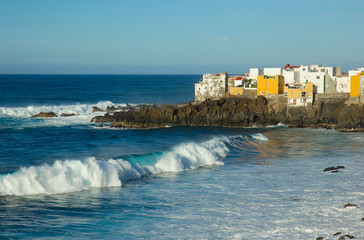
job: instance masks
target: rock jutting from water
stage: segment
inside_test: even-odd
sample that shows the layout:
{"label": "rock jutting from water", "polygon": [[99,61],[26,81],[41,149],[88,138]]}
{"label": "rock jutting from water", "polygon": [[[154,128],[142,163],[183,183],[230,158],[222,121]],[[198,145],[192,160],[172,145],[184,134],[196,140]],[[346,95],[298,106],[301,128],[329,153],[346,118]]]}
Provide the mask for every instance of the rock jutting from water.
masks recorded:
{"label": "rock jutting from water", "polygon": [[288,107],[286,98],[282,96],[274,98],[268,98],[261,96],[254,98],[223,98],[216,100],[208,100],[197,104],[192,102],[187,104],[159,106],[155,104],[151,106],[149,105],[143,105],[138,109],[132,109],[122,112],[107,113],[103,116],[99,116],[92,118],[91,122],[102,123],[111,123],[111,127],[124,128],[143,128],[173,126],[205,126],[228,127],[266,126],[283,123],[290,127],[318,127],[338,129],[344,131],[352,130],[360,131],[364,130],[364,105],[355,104],[347,105],[343,99],[318,99],[312,106],[302,107]]}
{"label": "rock jutting from water", "polygon": [[41,112],[35,115],[31,116],[31,118],[46,117],[57,117],[57,115],[55,113],[51,112]]}

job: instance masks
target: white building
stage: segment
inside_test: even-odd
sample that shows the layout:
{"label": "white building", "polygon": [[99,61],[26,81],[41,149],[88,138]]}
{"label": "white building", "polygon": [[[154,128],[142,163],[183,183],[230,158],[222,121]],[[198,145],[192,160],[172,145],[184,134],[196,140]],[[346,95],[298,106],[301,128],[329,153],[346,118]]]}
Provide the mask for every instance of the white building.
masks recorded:
{"label": "white building", "polygon": [[336,82],[336,89],[338,93],[350,93],[350,77],[346,76],[337,76],[339,77],[334,77],[334,79]]}
{"label": "white building", "polygon": [[228,90],[228,86],[227,82],[228,78],[228,74],[226,73],[222,73],[218,74],[204,74],[201,82],[195,84],[195,101],[197,102],[201,102],[210,99],[223,97],[227,90]]}
{"label": "white building", "polygon": [[282,69],[280,68],[264,68],[264,75],[269,76],[283,75],[282,74]]}
{"label": "white building", "polygon": [[243,78],[241,77],[237,77],[234,81],[234,87],[244,87],[243,84]]}
{"label": "white building", "polygon": [[299,82],[299,74],[298,72],[293,70],[293,69],[288,70],[284,69],[283,71],[282,69],[282,74],[284,78],[285,82],[285,84],[294,84]]}
{"label": "white building", "polygon": [[317,93],[333,93],[337,92],[337,87],[336,76],[341,76],[341,67],[327,67],[323,65],[310,65],[290,66],[288,63],[282,73],[285,79],[285,83],[292,84],[296,83],[301,84],[305,84],[311,81],[317,88]]}
{"label": "white building", "polygon": [[262,70],[259,68],[250,68],[250,71],[248,79],[257,80],[258,75],[263,75],[263,70]]}
{"label": "white building", "polygon": [[360,67],[362,68],[352,69],[354,70],[349,70],[348,74],[350,79],[351,76],[355,76],[359,73],[364,73],[364,67]]}

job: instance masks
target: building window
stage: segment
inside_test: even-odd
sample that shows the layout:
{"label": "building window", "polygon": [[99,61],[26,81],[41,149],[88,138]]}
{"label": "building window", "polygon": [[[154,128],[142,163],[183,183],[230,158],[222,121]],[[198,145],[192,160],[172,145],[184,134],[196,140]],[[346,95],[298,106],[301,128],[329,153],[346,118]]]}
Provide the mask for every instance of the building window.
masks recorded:
{"label": "building window", "polygon": [[260,94],[263,95],[263,92],[261,90]]}
{"label": "building window", "polygon": [[302,92],[302,97],[305,97],[306,93],[307,92]]}
{"label": "building window", "polygon": [[318,79],[320,79],[320,76],[315,77]]}
{"label": "building window", "polygon": [[294,92],[292,92],[292,95],[294,95]]}
{"label": "building window", "polygon": [[305,71],[307,69],[303,68],[302,71]]}
{"label": "building window", "polygon": [[284,96],[288,96],[288,92],[286,92],[285,91]]}
{"label": "building window", "polygon": [[267,82],[266,86],[269,87],[269,84]]}

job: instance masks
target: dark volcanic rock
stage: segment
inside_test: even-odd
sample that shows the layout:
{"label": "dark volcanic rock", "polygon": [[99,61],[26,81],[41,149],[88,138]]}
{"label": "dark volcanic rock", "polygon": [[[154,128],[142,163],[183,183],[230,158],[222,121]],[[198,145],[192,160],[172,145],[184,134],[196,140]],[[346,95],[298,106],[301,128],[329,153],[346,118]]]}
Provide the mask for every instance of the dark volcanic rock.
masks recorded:
{"label": "dark volcanic rock", "polygon": [[328,171],[337,172],[335,171],[339,169],[343,169],[346,167],[342,166],[339,166],[335,167],[330,167],[326,168],[323,170],[324,172]]}
{"label": "dark volcanic rock", "polygon": [[116,111],[125,111],[129,110],[133,108],[134,107],[128,104],[125,106],[116,106],[118,107],[113,106],[109,107],[111,106],[107,106],[106,111],[107,113],[111,114],[115,112]]}
{"label": "dark volcanic rock", "polygon": [[349,203],[348,203],[346,204],[345,204],[344,208],[351,207],[359,207],[357,205]]}
{"label": "dark volcanic rock", "polygon": [[341,232],[336,232],[338,233],[333,234],[333,236],[336,236],[341,234]]}
{"label": "dark volcanic rock", "polygon": [[355,237],[351,235],[347,234],[348,235],[341,236],[338,240],[354,239]]}
{"label": "dark volcanic rock", "polygon": [[179,105],[165,105],[161,106],[153,105],[141,105],[139,109],[131,108],[127,111],[117,111],[118,107],[108,107],[106,115],[93,118],[91,122],[108,123],[112,123],[113,127],[138,128],[158,127],[184,125],[193,126],[243,127],[250,126],[260,126],[275,125],[280,122],[284,123],[290,127],[317,127],[332,128],[341,130],[350,128],[360,129],[364,129],[364,105],[346,105],[345,99],[336,98],[332,99],[319,98],[312,106],[302,107],[287,107],[287,99],[283,96],[278,96],[266,98],[261,95],[254,99],[248,98],[223,98],[216,100],[208,100],[198,104],[191,103]]}
{"label": "dark volcanic rock", "polygon": [[316,240],[324,240],[324,237],[317,237]]}
{"label": "dark volcanic rock", "polygon": [[44,117],[57,117],[57,115],[55,113],[51,112],[39,112],[41,113],[32,116],[31,118]]}
{"label": "dark volcanic rock", "polygon": [[199,104],[194,104],[190,103],[177,107],[178,106],[168,105],[163,107],[143,105],[138,110],[134,109],[124,112],[116,112],[112,115],[108,114],[104,116],[99,116],[92,119],[93,122],[112,122],[114,127],[158,127],[182,125],[199,126],[227,126],[232,127],[256,125],[277,124],[279,121],[272,121],[267,118],[269,114],[267,104],[267,100],[263,97],[259,97],[255,99],[223,99],[212,101],[206,101]]}
{"label": "dark volcanic rock", "polygon": [[104,112],[104,110],[103,109],[96,106],[91,107],[93,108],[93,112]]}
{"label": "dark volcanic rock", "polygon": [[63,113],[62,112],[61,117],[65,117],[76,116],[76,114],[74,113],[66,114],[68,113]]}

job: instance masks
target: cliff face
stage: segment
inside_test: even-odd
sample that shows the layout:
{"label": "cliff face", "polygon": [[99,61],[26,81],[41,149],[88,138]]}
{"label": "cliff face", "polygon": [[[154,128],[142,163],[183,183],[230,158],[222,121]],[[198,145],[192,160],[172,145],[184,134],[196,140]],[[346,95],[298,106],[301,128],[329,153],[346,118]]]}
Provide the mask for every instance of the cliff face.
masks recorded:
{"label": "cliff face", "polygon": [[233,127],[260,126],[275,125],[281,122],[291,127],[324,127],[342,129],[364,129],[364,105],[345,105],[345,99],[323,99],[315,101],[314,106],[304,107],[291,107],[287,108],[287,100],[284,96],[268,99],[259,95],[256,99],[240,98],[227,98],[211,101],[206,101],[199,104],[189,104],[181,106],[176,106],[168,105],[163,107],[143,105],[138,109],[134,109],[124,112],[116,112],[112,115],[108,113],[103,116],[99,116],[92,119],[93,122],[102,123],[111,122],[113,127],[138,128],[159,127],[183,125],[194,126],[210,126]]}

